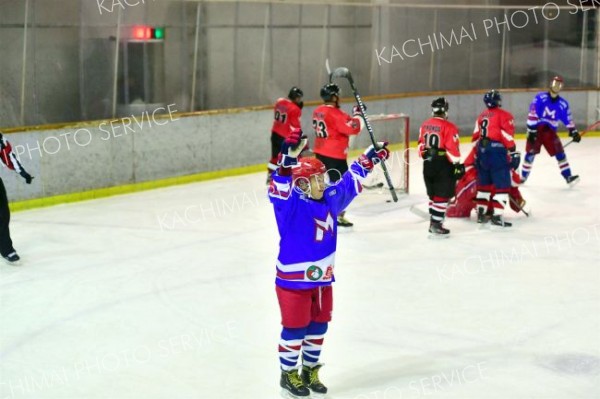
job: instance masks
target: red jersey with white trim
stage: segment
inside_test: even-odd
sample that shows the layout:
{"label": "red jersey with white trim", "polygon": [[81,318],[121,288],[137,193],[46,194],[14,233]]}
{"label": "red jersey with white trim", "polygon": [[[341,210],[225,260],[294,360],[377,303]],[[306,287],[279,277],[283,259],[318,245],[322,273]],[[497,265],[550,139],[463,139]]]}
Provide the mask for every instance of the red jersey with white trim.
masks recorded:
{"label": "red jersey with white trim", "polygon": [[472,140],[473,142],[477,141],[481,138],[487,138],[491,141],[502,143],[505,148],[510,150],[516,147],[514,139],[514,118],[511,113],[500,108],[496,107],[485,110],[481,113],[476,122]]}
{"label": "red jersey with white trim", "polygon": [[284,138],[287,138],[293,128],[301,128],[301,124],[300,120],[301,114],[301,108],[295,103],[287,98],[279,98],[275,104],[274,109],[274,122],[271,131]]}
{"label": "red jersey with white trim", "polygon": [[419,131],[418,152],[422,158],[424,151],[430,148],[438,148],[439,151],[445,150],[447,159],[452,163],[456,163],[460,162],[459,133],[457,126],[451,122],[441,117],[433,117],[423,122]]}
{"label": "red jersey with white trim", "polygon": [[346,160],[349,146],[349,136],[359,134],[361,130],[361,125],[359,117],[353,117],[333,105],[325,104],[316,108],[313,113],[313,128],[316,134],[316,138],[313,151],[317,154],[335,159]]}

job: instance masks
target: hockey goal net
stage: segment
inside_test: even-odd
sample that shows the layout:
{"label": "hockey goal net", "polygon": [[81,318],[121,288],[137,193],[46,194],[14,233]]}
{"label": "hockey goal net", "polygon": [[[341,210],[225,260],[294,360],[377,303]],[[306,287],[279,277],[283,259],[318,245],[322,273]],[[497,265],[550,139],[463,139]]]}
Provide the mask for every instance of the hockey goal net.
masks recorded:
{"label": "hockey goal net", "polygon": [[[409,116],[403,113],[394,114],[367,115],[372,126],[376,140],[390,142],[388,147],[391,151],[390,158],[385,162],[394,187],[398,193],[409,193],[409,145],[410,141],[409,132]],[[376,166],[363,185],[367,192],[372,192],[383,193],[388,191],[386,180],[381,166]],[[351,137],[350,146],[350,150],[362,151],[372,143],[368,132],[366,128],[360,135]]]}

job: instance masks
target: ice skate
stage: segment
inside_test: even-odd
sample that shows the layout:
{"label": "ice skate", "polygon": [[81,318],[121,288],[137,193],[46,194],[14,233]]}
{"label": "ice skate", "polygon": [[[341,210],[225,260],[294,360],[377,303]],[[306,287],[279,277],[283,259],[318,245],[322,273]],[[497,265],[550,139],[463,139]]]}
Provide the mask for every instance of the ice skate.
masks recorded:
{"label": "ice skate", "polygon": [[431,221],[429,229],[430,237],[435,238],[448,238],[449,236],[450,230],[443,227],[442,222],[439,222]]}
{"label": "ice skate", "polygon": [[512,223],[504,221],[503,217],[500,215],[493,215],[491,219],[491,225],[493,228],[500,229],[513,226],[512,225]]}
{"label": "ice skate", "polygon": [[308,387],[312,394],[311,397],[314,398],[324,398],[326,393],[327,393],[327,389],[319,379],[318,373],[322,365],[319,364],[313,367],[303,366],[301,376],[304,385]]}
{"label": "ice skate", "polygon": [[484,209],[480,208],[479,207],[477,214],[477,223],[480,224],[484,224],[488,223],[491,218],[491,216],[486,213]]}
{"label": "ice skate", "polygon": [[307,398],[310,396],[310,392],[306,385],[304,384],[302,379],[298,373],[298,370],[294,369],[287,371],[282,371],[281,376],[280,383],[281,389],[281,396],[285,398],[293,399],[300,398]]}
{"label": "ice skate", "polygon": [[569,186],[572,187],[579,183],[580,181],[580,179],[578,175],[573,175],[566,178],[566,181]]}
{"label": "ice skate", "polygon": [[14,251],[9,254],[3,257],[7,262],[9,264],[15,266],[20,265],[20,258],[16,251]]}
{"label": "ice skate", "polygon": [[352,227],[353,225],[353,223],[346,219],[344,215],[339,215],[337,219],[338,223],[338,226],[343,227]]}

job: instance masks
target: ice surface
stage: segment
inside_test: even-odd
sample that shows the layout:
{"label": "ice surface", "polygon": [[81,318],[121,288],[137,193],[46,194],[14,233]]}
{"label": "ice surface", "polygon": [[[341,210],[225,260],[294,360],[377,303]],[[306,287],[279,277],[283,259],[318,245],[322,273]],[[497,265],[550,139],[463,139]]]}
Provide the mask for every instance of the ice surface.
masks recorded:
{"label": "ice surface", "polygon": [[[263,173],[15,213],[11,225],[14,243],[24,261],[21,267],[0,265],[0,398],[186,398],[274,398],[279,397],[277,343],[280,327],[274,287],[274,263],[277,251],[277,231],[265,193]],[[449,219],[445,225],[453,231],[449,240],[427,239],[427,222],[410,212],[407,205],[426,202],[418,161],[411,170],[411,195],[398,204],[386,203],[386,195],[366,194],[353,203],[347,214],[356,227],[339,233],[333,320],[324,343],[322,379],[330,388],[329,399],[458,398],[558,398],[600,398],[600,178],[600,139],[588,138],[567,148],[570,162],[583,181],[570,189],[559,174],[555,160],[540,154],[523,194],[534,214],[529,218],[509,212],[507,218],[515,223],[510,233],[480,230],[474,221]]]}

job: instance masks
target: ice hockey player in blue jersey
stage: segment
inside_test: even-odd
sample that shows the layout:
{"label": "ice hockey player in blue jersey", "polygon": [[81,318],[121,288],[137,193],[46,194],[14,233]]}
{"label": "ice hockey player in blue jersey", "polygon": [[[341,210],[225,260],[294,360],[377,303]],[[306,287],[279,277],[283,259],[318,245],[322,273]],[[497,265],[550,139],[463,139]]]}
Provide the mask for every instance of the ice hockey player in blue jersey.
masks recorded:
{"label": "ice hockey player in blue jersey", "polygon": [[381,160],[390,157],[385,143],[378,143],[378,150],[371,146],[354,162],[335,185],[326,186],[326,170],[324,164],[316,158],[297,158],[307,142],[299,129],[292,132],[282,145],[278,169],[274,174],[269,189],[269,198],[273,205],[280,237],[279,252],[276,264],[276,291],[281,313],[282,330],[278,348],[281,368],[280,386],[284,397],[298,398],[307,397],[311,394],[325,394],[327,389],[320,380],[318,373],[321,366],[319,360],[321,349],[331,316],[333,300],[332,289],[337,238],[337,217],[362,190],[361,182]]}
{"label": "ice hockey player in blue jersey", "polygon": [[562,175],[570,186],[579,182],[579,176],[572,174],[562,143],[557,134],[557,130],[560,122],[565,125],[573,142],[579,143],[581,138],[572,119],[569,104],[559,93],[563,87],[563,79],[559,76],[555,76],[551,82],[549,91],[540,93],[536,95],[530,106],[527,123],[527,135],[526,153],[521,172],[521,180],[523,184],[529,177],[535,157],[540,151],[542,145],[550,156],[556,157]]}

